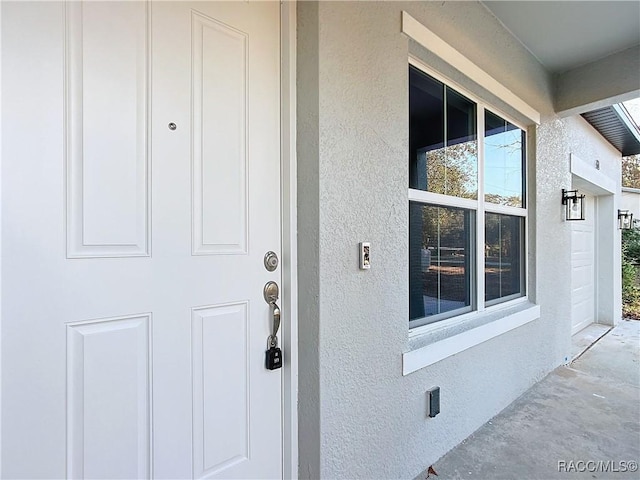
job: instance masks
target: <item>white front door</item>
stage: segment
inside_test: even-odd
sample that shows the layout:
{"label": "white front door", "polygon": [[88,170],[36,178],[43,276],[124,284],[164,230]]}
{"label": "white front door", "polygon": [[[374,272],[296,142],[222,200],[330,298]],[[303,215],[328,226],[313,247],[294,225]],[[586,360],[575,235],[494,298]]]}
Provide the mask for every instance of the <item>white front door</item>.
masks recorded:
{"label": "white front door", "polygon": [[572,335],[585,328],[595,321],[595,303],[596,299],[595,290],[596,277],[595,272],[595,237],[596,201],[594,197],[586,195],[585,200],[585,221],[572,221],[571,242],[571,307]]}
{"label": "white front door", "polygon": [[262,288],[269,280],[281,284],[281,267],[269,273],[262,260],[270,249],[281,256],[280,185],[279,2],[78,2],[62,3],[2,2],[2,478],[282,478],[282,371],[265,369],[265,352],[272,322]]}

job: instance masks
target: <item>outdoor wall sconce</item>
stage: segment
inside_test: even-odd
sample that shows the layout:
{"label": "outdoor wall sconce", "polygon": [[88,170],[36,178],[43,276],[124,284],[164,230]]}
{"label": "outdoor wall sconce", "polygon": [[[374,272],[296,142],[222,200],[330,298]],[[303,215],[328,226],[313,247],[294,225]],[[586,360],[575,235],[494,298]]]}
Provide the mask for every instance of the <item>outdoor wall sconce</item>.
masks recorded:
{"label": "outdoor wall sconce", "polygon": [[632,229],[633,225],[633,214],[628,210],[618,210],[618,223],[619,229],[624,230]]}
{"label": "outdoor wall sconce", "polygon": [[584,201],[585,195],[579,195],[578,190],[568,190],[562,189],[562,204],[565,205],[565,218],[567,221],[584,220]]}

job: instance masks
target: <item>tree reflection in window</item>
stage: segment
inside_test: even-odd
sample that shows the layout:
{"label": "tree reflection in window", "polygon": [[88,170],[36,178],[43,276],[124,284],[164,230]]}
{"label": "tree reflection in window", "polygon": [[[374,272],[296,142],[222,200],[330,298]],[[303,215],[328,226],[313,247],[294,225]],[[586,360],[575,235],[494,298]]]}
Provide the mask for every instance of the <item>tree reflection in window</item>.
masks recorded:
{"label": "tree reflection in window", "polygon": [[496,204],[518,207],[524,207],[524,194],[525,132],[493,113],[485,110],[485,136],[484,140],[485,152],[484,184],[485,190],[485,201]]}
{"label": "tree reflection in window", "polygon": [[410,318],[433,317],[437,318],[449,312],[469,310],[472,302],[471,285],[473,266],[473,251],[474,211],[451,207],[444,207],[410,202],[410,229],[409,233],[410,243]]}
{"label": "tree reflection in window", "polygon": [[515,295],[520,296],[524,295],[522,260],[523,256],[523,218],[514,216],[491,213],[485,213],[485,300],[489,301]]}
{"label": "tree reflection in window", "polygon": [[470,141],[423,153],[418,151],[419,162],[421,155],[426,155],[426,190],[431,192],[458,197],[473,199],[477,198],[477,141]]}
{"label": "tree reflection in window", "polygon": [[410,100],[409,104],[410,116],[410,188],[419,189],[435,193],[464,198],[477,199],[478,144],[477,139],[476,104],[470,100],[431,77],[411,66],[410,71]]}

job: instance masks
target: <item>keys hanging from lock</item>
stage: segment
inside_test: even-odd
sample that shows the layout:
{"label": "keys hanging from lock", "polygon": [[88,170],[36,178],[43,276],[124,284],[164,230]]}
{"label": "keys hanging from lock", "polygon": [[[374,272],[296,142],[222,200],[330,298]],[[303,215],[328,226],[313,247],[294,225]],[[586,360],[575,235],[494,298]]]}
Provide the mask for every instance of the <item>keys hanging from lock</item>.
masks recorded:
{"label": "keys hanging from lock", "polygon": [[280,348],[278,348],[278,341],[276,336],[270,335],[268,339],[268,344],[269,348],[266,352],[266,369],[273,370],[281,368],[282,364],[282,352]]}
{"label": "keys hanging from lock", "polygon": [[272,370],[278,369],[282,367],[282,352],[278,345],[277,333],[280,325],[280,309],[276,302],[278,300],[279,292],[278,286],[275,282],[271,281],[265,285],[264,292],[265,301],[269,304],[273,325],[272,333],[268,338],[265,365],[267,369]]}

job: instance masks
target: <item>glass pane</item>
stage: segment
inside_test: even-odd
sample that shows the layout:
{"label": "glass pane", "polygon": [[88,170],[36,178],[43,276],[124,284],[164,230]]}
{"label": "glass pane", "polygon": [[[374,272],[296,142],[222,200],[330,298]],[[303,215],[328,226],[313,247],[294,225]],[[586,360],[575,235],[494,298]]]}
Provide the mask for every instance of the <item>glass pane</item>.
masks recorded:
{"label": "glass pane", "polygon": [[[433,317],[433,322],[459,312],[462,309],[470,310],[472,302],[471,282],[473,259],[474,211],[464,209],[426,205],[410,201],[409,212],[409,256],[410,320],[425,317]],[[442,315],[450,312],[456,312],[449,315]]]}
{"label": "glass pane", "polygon": [[485,201],[497,204],[519,207],[524,207],[524,178],[523,174],[525,161],[525,132],[491,112],[485,110]]}
{"label": "glass pane", "polygon": [[445,149],[444,192],[439,192],[454,196],[473,199],[477,199],[477,172],[478,156],[476,120],[476,104],[451,89],[446,87],[447,119],[446,125],[447,140]]}
{"label": "glass pane", "polygon": [[524,219],[520,217],[490,213],[485,213],[485,300],[489,301],[516,295],[520,296],[524,295],[524,286],[522,265],[524,253],[524,239],[523,235]]}
{"label": "glass pane", "polygon": [[410,187],[436,193],[466,198],[477,199],[477,155],[476,104],[414,67],[410,66],[409,77],[410,81],[409,98],[410,130],[409,134],[410,150]]}
{"label": "glass pane", "polygon": [[414,67],[409,66],[409,132],[410,154],[410,188],[427,190],[427,153],[431,151],[441,151],[444,146],[444,85],[440,82],[425,74]]}

